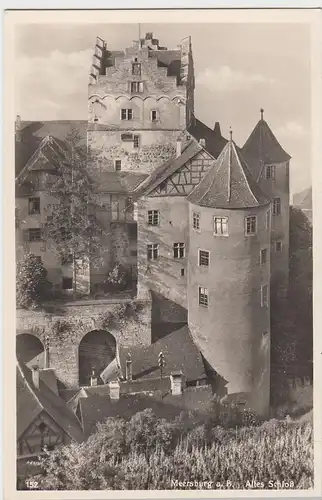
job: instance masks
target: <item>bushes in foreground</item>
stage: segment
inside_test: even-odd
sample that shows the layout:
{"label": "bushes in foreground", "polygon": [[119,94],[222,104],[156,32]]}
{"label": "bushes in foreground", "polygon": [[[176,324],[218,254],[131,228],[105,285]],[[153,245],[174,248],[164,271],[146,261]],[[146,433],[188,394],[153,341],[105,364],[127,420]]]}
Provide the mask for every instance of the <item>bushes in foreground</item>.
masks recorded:
{"label": "bushes in foreground", "polygon": [[[205,424],[187,432],[183,431],[182,421],[167,422],[156,418],[149,409],[132,417],[130,422],[115,418],[110,418],[103,424],[99,425],[96,432],[85,443],[66,445],[49,452],[38,461],[44,473],[28,479],[38,481],[39,488],[43,490],[134,489],[149,489],[208,488],[212,489],[227,488],[237,489],[250,487],[275,489],[284,486],[292,489],[313,487],[313,461],[312,424],[308,422],[291,422],[272,420],[256,427],[246,427],[231,429],[216,426],[211,428]],[[246,483],[253,480],[257,483]],[[187,480],[192,483],[187,485]]]}

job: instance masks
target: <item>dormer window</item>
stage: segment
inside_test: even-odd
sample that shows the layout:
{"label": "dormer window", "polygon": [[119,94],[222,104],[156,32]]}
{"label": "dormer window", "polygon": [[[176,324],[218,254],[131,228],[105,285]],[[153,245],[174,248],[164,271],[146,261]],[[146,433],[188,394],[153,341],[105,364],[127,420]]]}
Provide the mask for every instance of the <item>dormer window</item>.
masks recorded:
{"label": "dormer window", "polygon": [[135,62],[133,63],[132,64],[132,75],[139,76],[141,76],[141,63]]}

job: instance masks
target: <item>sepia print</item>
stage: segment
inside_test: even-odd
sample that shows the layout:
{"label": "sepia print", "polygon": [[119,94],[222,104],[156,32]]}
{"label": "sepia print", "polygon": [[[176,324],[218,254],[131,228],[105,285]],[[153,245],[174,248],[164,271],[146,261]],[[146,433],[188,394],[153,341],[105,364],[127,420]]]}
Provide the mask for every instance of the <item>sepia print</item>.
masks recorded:
{"label": "sepia print", "polygon": [[166,490],[177,491],[268,490],[272,493],[314,489],[313,418],[312,211],[311,45],[309,23],[263,22],[216,22],[216,12],[208,22],[143,22],[137,12],[136,22],[84,22],[22,22],[14,27],[15,207],[16,300],[16,490]]}

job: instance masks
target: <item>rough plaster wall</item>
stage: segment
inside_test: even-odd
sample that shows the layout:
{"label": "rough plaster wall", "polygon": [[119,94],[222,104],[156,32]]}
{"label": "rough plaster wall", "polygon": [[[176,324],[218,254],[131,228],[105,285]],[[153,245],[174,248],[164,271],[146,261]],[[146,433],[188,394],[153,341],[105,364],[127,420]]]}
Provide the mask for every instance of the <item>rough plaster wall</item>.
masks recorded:
{"label": "rough plaster wall", "polygon": [[[183,197],[176,196],[172,197],[154,197],[141,198],[138,203],[138,272],[139,286],[143,286],[156,292],[171,300],[186,309],[187,266],[186,263],[187,256],[181,259],[175,259],[173,255],[173,244],[176,242],[183,242],[186,246],[186,256],[188,253],[188,201]],[[147,243],[154,243],[159,244],[159,259],[155,261],[147,260]],[[147,216],[148,210],[160,210],[160,222],[159,226],[151,226],[147,224]],[[181,277],[181,269],[185,269],[185,275]]]}
{"label": "rough plaster wall", "polygon": [[[260,250],[265,247],[269,249],[269,234],[265,226],[266,207],[259,209],[227,211],[190,206],[190,221],[193,210],[201,213],[200,224],[200,231],[190,230],[190,248],[188,266],[188,322],[193,336],[208,362],[227,383],[226,388],[229,393],[254,392],[256,385],[260,385],[267,396],[268,386],[265,390],[259,381],[267,368],[266,358],[261,355],[258,341],[265,332],[270,332],[269,307],[261,307],[260,285],[269,284],[269,263],[260,265]],[[229,237],[213,236],[213,219],[215,215],[229,217]],[[244,216],[257,214],[259,231],[257,235],[246,237],[244,233]],[[206,308],[198,304],[198,286],[206,287],[209,292],[209,306]],[[198,249],[210,251],[210,267],[198,266]]]}
{"label": "rough plaster wall", "polygon": [[[78,387],[78,353],[79,343],[86,333],[96,329],[102,329],[103,316],[111,312],[117,313],[120,304],[126,304],[131,301],[123,300],[118,302],[112,301],[108,303],[98,302],[79,305],[64,305],[63,310],[49,313],[21,310],[17,310],[17,318],[16,323],[17,333],[29,333],[36,336],[43,342],[47,334],[50,338],[50,362],[56,373],[59,380],[68,388]],[[149,345],[151,341],[151,300],[136,301],[140,306],[137,318],[119,318],[119,323],[110,325],[106,330],[114,336],[118,345]],[[53,326],[57,321],[69,323],[68,329],[58,334],[53,332]]]}

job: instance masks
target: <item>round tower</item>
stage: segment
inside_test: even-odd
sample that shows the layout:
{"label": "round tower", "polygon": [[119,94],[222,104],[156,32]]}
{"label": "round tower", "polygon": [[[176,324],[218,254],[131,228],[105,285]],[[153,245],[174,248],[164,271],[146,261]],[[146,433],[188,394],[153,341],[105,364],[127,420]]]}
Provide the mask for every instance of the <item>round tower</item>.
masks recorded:
{"label": "round tower", "polygon": [[270,201],[266,198],[253,178],[235,143],[230,138],[215,164],[188,198],[190,223],[188,270],[188,321],[192,336],[209,364],[216,374],[216,390],[218,395],[230,400],[236,400],[262,415],[267,414],[269,408],[270,316],[269,293],[270,271]]}

